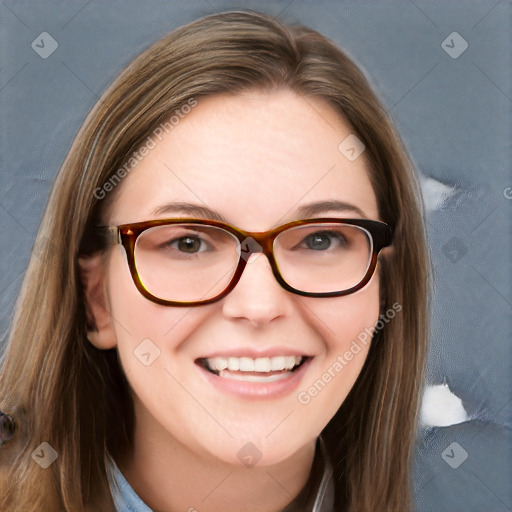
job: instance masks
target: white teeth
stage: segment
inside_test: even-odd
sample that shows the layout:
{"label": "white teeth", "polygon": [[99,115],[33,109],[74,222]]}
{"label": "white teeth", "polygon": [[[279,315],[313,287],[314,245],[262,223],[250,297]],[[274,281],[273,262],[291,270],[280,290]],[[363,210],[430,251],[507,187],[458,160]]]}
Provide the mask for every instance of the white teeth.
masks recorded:
{"label": "white teeth", "polygon": [[285,367],[285,359],[287,359],[283,356],[278,356],[271,359],[271,367],[272,371],[276,371],[283,370]]}
{"label": "white teeth", "polygon": [[254,371],[255,363],[256,362],[252,359],[247,357],[244,357],[240,358],[239,370],[242,371]]}
{"label": "white teeth", "polygon": [[[228,369],[231,371],[238,371],[240,367],[240,358],[230,357],[228,359]],[[210,368],[215,369],[217,368],[210,366]],[[208,362],[210,361],[209,359]]]}
{"label": "white teeth", "polygon": [[271,363],[270,358],[266,357],[268,358],[258,358],[254,360],[254,370],[257,372],[269,372],[271,369]]}
{"label": "white teeth", "polygon": [[[300,356],[277,356],[275,357],[264,357],[255,359],[248,357],[231,357],[227,358],[223,357],[217,357],[206,359],[208,366],[211,370],[218,371],[228,370],[233,372],[237,371],[244,372],[265,372],[289,370],[300,364],[303,358]],[[266,379],[268,377],[262,377]]]}
{"label": "white teeth", "polygon": [[229,364],[228,362],[228,358],[218,357],[216,359],[215,357],[216,365],[216,369],[219,371],[223,370],[228,368]]}

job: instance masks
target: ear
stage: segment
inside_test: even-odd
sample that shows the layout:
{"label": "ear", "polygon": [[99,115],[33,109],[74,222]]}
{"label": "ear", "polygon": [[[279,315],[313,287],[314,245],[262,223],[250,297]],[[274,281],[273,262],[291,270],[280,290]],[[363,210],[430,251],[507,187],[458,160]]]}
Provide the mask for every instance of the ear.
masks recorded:
{"label": "ear", "polygon": [[86,308],[87,334],[88,340],[97,348],[105,350],[116,347],[117,343],[113,320],[110,314],[110,306],[108,298],[106,282],[106,261],[102,253],[97,253],[93,255],[85,257],[79,257],[78,261],[81,280],[85,291]]}

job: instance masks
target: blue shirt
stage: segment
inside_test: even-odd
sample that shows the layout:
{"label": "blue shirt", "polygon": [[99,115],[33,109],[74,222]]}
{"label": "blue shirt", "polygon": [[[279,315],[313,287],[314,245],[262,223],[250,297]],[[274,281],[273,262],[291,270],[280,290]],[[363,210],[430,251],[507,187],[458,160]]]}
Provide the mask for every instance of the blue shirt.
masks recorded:
{"label": "blue shirt", "polygon": [[[309,481],[299,495],[301,499],[299,504],[296,500],[286,507],[283,512],[292,512],[296,510],[302,512],[333,512],[334,486],[332,478],[332,468],[328,459],[323,441],[319,438],[316,452]],[[109,457],[107,465],[110,487],[117,512],[153,512],[136,493],[125,478],[113,459]],[[308,508],[304,509],[304,499]]]}

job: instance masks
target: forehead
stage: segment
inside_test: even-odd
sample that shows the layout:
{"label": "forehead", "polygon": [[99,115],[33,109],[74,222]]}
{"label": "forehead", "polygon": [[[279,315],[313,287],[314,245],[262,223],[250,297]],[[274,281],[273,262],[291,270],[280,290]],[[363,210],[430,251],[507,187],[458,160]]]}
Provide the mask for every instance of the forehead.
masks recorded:
{"label": "forehead", "polygon": [[302,97],[290,91],[279,91],[269,93],[251,92],[234,95],[218,95],[200,99],[195,107],[178,121],[168,133],[152,138],[155,144],[120,184],[111,211],[111,222],[117,224],[141,221],[164,216],[155,213],[161,206],[175,202],[195,203],[217,211],[230,222],[248,230],[265,230],[294,218],[294,211],[302,205],[320,201],[341,201],[356,205],[366,217],[377,219],[377,204],[369,179],[364,155],[350,162],[337,148],[352,132],[351,127],[330,107],[319,99]]}

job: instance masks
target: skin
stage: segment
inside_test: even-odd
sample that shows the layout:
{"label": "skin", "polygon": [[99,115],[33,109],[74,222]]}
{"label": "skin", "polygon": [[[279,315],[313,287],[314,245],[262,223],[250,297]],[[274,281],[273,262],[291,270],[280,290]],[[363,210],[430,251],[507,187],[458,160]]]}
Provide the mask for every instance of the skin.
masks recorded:
{"label": "skin", "polygon": [[[118,464],[137,493],[152,509],[169,512],[190,510],[207,511],[279,511],[298,494],[309,476],[316,439],[343,402],[361,370],[369,347],[368,343],[323,390],[306,405],[299,403],[297,393],[308,389],[346,351],[358,334],[375,324],[379,317],[379,284],[377,272],[367,286],[355,294],[334,298],[306,298],[285,291],[274,279],[267,259],[261,255],[251,260],[235,290],[217,303],[193,308],[164,307],[147,300],[135,288],[121,244],[110,249],[106,263],[99,256],[80,261],[87,292],[91,343],[102,349],[116,347],[132,391],[136,412],[135,449]],[[340,200],[358,207],[366,218],[379,220],[376,200],[368,176],[364,155],[351,162],[338,151],[338,145],[352,130],[329,106],[316,99],[305,99],[288,90],[269,93],[252,92],[233,96],[222,95],[205,98],[169,133],[119,185],[106,223],[110,225],[181,216],[179,212],[155,214],[154,209],[173,201],[186,201],[218,211],[232,224],[248,231],[263,231],[302,217],[297,214],[298,207],[318,201]],[[195,360],[205,354],[242,347],[258,350],[277,346],[299,349],[302,353],[314,356],[298,388],[282,398],[245,400],[220,392],[200,377]],[[147,337],[160,349],[160,356],[149,366],[142,365],[132,352]],[[252,469],[242,465],[236,454],[248,441],[257,446],[263,456]],[[356,211],[325,211],[314,215],[347,218],[361,217]]]}

